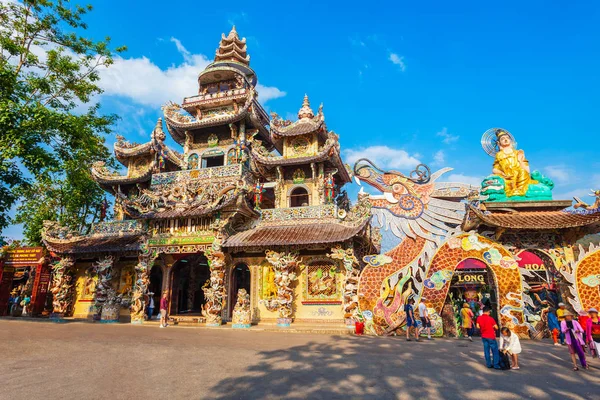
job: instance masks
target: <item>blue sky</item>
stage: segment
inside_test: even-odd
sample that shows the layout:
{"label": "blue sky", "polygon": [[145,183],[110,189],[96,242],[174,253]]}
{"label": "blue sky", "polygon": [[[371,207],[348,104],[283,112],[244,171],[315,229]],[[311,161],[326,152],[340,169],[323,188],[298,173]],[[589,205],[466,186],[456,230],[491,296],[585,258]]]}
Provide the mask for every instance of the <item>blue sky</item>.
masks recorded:
{"label": "blue sky", "polygon": [[[116,131],[134,141],[146,142],[160,113],[160,105],[170,100],[177,102],[197,91],[196,76],[213,57],[222,32],[227,34],[234,23],[240,35],[246,37],[252,68],[258,73],[260,97],[265,107],[285,117],[296,114],[306,92],[315,110],[322,101],[328,127],[340,135],[347,162],[366,155],[382,166],[409,172],[416,162],[425,162],[435,169],[446,166],[455,168],[446,178],[476,183],[490,173],[492,160],[480,147],[481,134],[490,127],[502,127],[512,132],[533,167],[556,180],[555,199],[587,194],[590,188],[600,188],[600,133],[596,119],[600,105],[597,94],[600,90],[600,34],[596,26],[600,18],[600,3],[591,1],[569,2],[530,1],[508,2],[393,2],[355,3],[222,2],[176,3],[102,0],[93,2],[95,8],[88,18],[88,35],[97,38],[111,35],[114,45],[128,45],[128,50],[102,77],[106,93],[98,98],[104,110],[122,116]],[[20,237],[17,226],[4,232],[8,237]]]}

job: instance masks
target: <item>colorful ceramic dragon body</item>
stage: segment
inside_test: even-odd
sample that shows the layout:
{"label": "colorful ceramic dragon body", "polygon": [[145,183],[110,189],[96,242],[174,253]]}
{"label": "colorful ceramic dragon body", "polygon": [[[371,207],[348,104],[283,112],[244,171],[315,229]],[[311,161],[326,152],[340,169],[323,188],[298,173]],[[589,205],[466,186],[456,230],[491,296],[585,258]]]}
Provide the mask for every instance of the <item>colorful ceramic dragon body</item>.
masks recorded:
{"label": "colorful ceramic dragon body", "polygon": [[437,249],[447,238],[460,232],[460,225],[464,215],[465,205],[459,201],[476,192],[476,188],[463,183],[437,182],[440,177],[451,169],[445,168],[431,174],[428,167],[421,164],[408,176],[396,171],[383,171],[366,159],[361,159],[354,165],[354,176],[358,183],[364,182],[380,191],[382,195],[373,195],[369,197],[374,224],[384,230],[391,231],[398,240],[398,245],[383,255],[365,256],[364,261],[368,264],[361,273],[359,281],[359,308],[366,322],[366,328],[372,333],[380,335],[402,326],[405,318],[403,306],[407,298],[411,296],[419,297],[423,289],[428,266]]}

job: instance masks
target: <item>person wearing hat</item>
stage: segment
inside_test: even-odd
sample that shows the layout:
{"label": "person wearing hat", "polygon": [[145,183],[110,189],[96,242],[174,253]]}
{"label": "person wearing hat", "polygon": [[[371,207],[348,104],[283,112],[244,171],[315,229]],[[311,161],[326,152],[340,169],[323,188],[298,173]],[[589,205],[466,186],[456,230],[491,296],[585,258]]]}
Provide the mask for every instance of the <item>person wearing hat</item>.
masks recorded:
{"label": "person wearing hat", "polygon": [[583,337],[584,331],[579,322],[573,319],[573,314],[566,310],[563,314],[564,319],[561,323],[561,330],[565,336],[565,338],[573,364],[573,371],[579,371],[576,360],[576,353],[583,368],[589,369],[588,363],[587,364],[583,347],[585,343]]}
{"label": "person wearing hat", "polygon": [[[565,303],[560,302],[557,307],[559,307],[556,312],[559,323],[560,325],[565,319],[563,314],[567,311]],[[559,337],[561,345],[565,345],[565,336],[561,329],[559,335]]]}
{"label": "person wearing hat", "polygon": [[463,331],[463,337],[468,337],[469,340],[472,341],[472,334],[473,322],[474,314],[470,307],[469,303],[465,302],[460,312],[461,316],[461,327]]}
{"label": "person wearing hat", "polygon": [[153,300],[154,293],[152,292],[148,292],[148,296],[147,317],[148,315],[147,319],[150,320],[152,319],[154,308],[154,298]]}
{"label": "person wearing hat", "polygon": [[594,357],[596,358],[599,356],[600,346],[600,319],[598,315],[598,310],[592,307],[588,311],[588,317],[586,324],[586,341]]}
{"label": "person wearing hat", "polygon": [[414,328],[415,330],[416,341],[419,341],[419,338],[417,334],[417,330],[416,319],[414,315],[414,298],[410,297],[404,307],[404,309],[406,316],[406,328],[407,326],[406,335],[406,340],[411,342],[411,328]]}

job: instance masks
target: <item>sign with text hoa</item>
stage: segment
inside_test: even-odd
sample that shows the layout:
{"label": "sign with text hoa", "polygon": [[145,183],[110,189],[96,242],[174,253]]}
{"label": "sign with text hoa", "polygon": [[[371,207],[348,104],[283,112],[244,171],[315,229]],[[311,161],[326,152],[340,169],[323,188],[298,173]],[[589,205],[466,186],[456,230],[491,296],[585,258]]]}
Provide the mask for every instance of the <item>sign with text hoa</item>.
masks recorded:
{"label": "sign with text hoa", "polygon": [[532,252],[527,251],[523,251],[516,256],[519,258],[518,263],[519,267],[530,270],[535,271],[545,271],[546,267],[543,260],[536,254]]}

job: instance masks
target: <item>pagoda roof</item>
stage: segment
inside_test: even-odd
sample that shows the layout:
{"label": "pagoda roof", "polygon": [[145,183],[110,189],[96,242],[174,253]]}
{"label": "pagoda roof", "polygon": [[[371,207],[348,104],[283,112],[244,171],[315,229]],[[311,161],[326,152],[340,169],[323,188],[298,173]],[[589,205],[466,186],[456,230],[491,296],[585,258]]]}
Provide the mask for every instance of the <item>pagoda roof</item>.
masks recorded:
{"label": "pagoda roof", "polygon": [[263,148],[259,148],[252,147],[251,154],[255,162],[260,165],[270,168],[280,166],[289,166],[306,164],[316,162],[321,162],[325,161],[330,163],[338,169],[338,173],[345,183],[351,182],[351,178],[341,158],[338,137],[334,132],[329,132],[327,141],[324,146],[320,148],[318,153],[314,155],[299,157],[290,157],[286,158],[282,156],[272,156]]}
{"label": "pagoda roof", "polygon": [[145,232],[145,225],[139,221],[133,220],[103,222],[93,226],[90,234],[84,235],[73,232],[53,222],[45,221],[42,233],[42,239],[47,248],[51,251],[61,254],[71,254],[94,253],[109,251],[134,251],[139,249],[142,237]]}
{"label": "pagoda roof", "polygon": [[218,48],[217,48],[214,60],[216,62],[229,61],[238,62],[247,66],[250,64],[250,57],[247,53],[246,38],[240,39],[234,25],[227,37],[223,32]]}
{"label": "pagoda roof", "polygon": [[270,126],[272,135],[274,140],[280,139],[284,137],[290,137],[308,134],[309,133],[316,132],[321,135],[322,138],[325,138],[327,134],[327,128],[325,124],[325,119],[322,104],[319,108],[319,110],[316,116],[310,107],[310,103],[307,95],[305,95],[302,106],[298,113],[298,120],[294,122],[282,119],[275,113],[271,113],[272,117]]}
{"label": "pagoda roof", "polygon": [[[163,110],[168,129],[175,141],[183,145],[185,142],[185,131],[227,124],[235,122],[247,117],[256,117],[257,115],[254,108],[262,108],[256,101],[256,90],[252,88],[246,92],[244,104],[239,107],[237,111],[226,111],[198,119],[187,113],[185,114],[179,112],[184,109],[178,104],[171,102],[163,106]],[[261,128],[266,132],[264,126]],[[260,130],[261,125],[257,126]]]}
{"label": "pagoda roof", "polygon": [[117,141],[113,146],[115,155],[118,161],[120,161],[123,165],[128,166],[127,161],[131,158],[147,155],[153,155],[159,151],[162,150],[166,157],[165,161],[170,163],[177,167],[184,168],[184,159],[182,154],[168,147],[164,142],[166,135],[162,127],[162,118],[158,118],[157,122],[151,134],[151,141],[141,144],[127,142],[123,136],[117,135]]}
{"label": "pagoda roof", "polygon": [[225,248],[240,249],[251,247],[281,246],[294,245],[326,244],[343,242],[361,234],[370,221],[366,218],[363,222],[357,225],[348,225],[337,222],[322,222],[303,224],[296,223],[292,225],[269,225],[259,226],[253,229],[234,234],[227,239],[223,245]]}
{"label": "pagoda roof", "polygon": [[591,225],[600,224],[600,209],[589,211],[560,210],[518,211],[485,211],[478,208],[473,205],[469,205],[463,223],[463,230],[467,231],[483,225],[491,227],[515,230],[547,230],[566,229],[590,226]]}
{"label": "pagoda roof", "polygon": [[111,187],[117,185],[135,184],[150,181],[153,172],[154,162],[150,163],[143,172],[140,173],[135,176],[130,177],[126,175],[122,175],[116,172],[112,172],[105,167],[105,162],[95,162],[91,169],[91,177],[99,184],[106,187]]}

